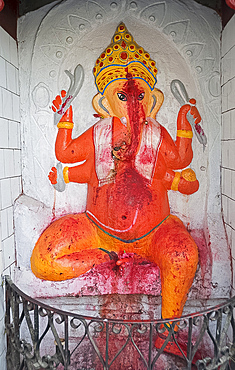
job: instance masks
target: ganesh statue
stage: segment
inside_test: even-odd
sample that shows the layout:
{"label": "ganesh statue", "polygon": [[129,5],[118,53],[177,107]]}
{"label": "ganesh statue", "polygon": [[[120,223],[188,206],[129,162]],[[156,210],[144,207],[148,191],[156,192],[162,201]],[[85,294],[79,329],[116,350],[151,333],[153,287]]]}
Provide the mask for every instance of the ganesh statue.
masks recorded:
{"label": "ganesh statue", "polygon": [[[54,221],[47,227],[39,238],[33,250],[31,260],[31,268],[36,277],[47,280],[60,281],[75,278],[87,272],[95,266],[109,261],[111,254],[118,256],[116,263],[120,265],[128,259],[128,253],[140,256],[158,265],[161,273],[162,318],[180,317],[198,265],[198,251],[197,246],[181,220],[170,213],[168,194],[169,190],[188,195],[197,192],[199,185],[195,173],[188,167],[193,158],[192,143],[192,128],[187,117],[191,116],[197,124],[201,120],[194,98],[180,108],[177,120],[177,136],[175,142],[166,129],[154,119],[164,100],[163,93],[155,87],[157,71],[156,64],[145,50],[135,42],[125,25],[121,23],[117,28],[110,44],[97,60],[93,71],[98,92],[93,99],[92,103],[99,121],[77,138],[72,138],[73,124],[73,115],[72,104],[64,113],[58,124],[58,131],[55,146],[55,153],[58,161],[66,164],[61,173],[54,166],[49,175],[50,182],[55,185],[60,177],[65,184],[72,182],[88,184],[86,212],[66,215]],[[53,100],[53,111],[61,110],[65,90]],[[74,164],[70,168],[67,164]]]}

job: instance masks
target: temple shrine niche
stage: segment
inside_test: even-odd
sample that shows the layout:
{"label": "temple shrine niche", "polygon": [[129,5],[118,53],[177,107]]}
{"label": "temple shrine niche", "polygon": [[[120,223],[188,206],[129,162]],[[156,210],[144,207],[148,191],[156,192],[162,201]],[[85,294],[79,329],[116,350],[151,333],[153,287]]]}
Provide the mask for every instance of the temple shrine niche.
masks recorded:
{"label": "temple shrine niche", "polygon": [[[218,135],[219,130],[220,94],[218,90],[219,66],[218,46],[220,27],[217,15],[208,9],[203,13],[192,0],[187,7],[179,1],[168,1],[156,3],[89,1],[84,3],[71,0],[37,11],[29,22],[35,38],[28,36],[28,29],[23,30],[24,20],[20,26],[19,47],[22,70],[30,70],[30,75],[21,73],[23,125],[23,177],[24,193],[17,201],[15,207],[15,221],[17,260],[15,279],[22,290],[37,298],[76,296],[95,296],[98,302],[115,296],[129,294],[143,302],[146,297],[156,297],[155,316],[160,315],[160,294],[163,299],[163,317],[177,316],[195,309],[195,301],[201,307],[212,305],[220,299],[229,297],[231,275],[230,258],[221,216],[219,174],[220,157]],[[81,85],[68,110],[66,104],[73,94],[67,95],[71,80]],[[180,85],[182,97],[189,97],[181,104],[176,98]],[[60,116],[56,123],[52,105]],[[149,317],[150,309],[146,308],[142,318]],[[197,126],[194,135],[190,122]],[[208,31],[207,22],[214,25]]]}

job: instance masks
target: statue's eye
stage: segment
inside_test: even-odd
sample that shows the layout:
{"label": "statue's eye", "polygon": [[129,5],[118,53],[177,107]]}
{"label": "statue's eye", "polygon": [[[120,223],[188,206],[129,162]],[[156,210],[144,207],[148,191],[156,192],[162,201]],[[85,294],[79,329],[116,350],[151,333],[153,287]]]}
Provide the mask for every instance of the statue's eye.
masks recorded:
{"label": "statue's eye", "polygon": [[139,100],[143,100],[144,96],[145,96],[145,92],[143,92],[139,94],[138,99]]}
{"label": "statue's eye", "polygon": [[127,101],[127,96],[123,93],[117,93],[118,97],[121,101]]}

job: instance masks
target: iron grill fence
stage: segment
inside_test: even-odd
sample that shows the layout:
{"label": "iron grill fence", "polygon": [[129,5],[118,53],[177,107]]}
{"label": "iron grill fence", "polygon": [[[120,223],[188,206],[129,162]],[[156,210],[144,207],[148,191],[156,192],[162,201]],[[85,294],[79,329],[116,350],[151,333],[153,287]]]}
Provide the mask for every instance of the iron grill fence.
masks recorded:
{"label": "iron grill fence", "polygon": [[196,369],[234,369],[235,343],[235,331],[233,311],[235,304],[235,297],[221,304],[209,309],[172,320],[121,320],[80,315],[53,308],[26,295],[6,276],[6,323],[7,345],[7,370],[58,369],[93,370],[132,369],[136,370],[153,369]]}

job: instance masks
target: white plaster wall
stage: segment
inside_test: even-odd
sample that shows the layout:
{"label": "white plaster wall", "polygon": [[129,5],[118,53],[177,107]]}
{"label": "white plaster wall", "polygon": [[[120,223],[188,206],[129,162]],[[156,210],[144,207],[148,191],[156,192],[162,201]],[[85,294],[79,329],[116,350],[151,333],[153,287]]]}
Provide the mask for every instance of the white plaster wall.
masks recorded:
{"label": "white plaster wall", "polygon": [[15,247],[14,234],[13,205],[15,200],[22,191],[21,178],[20,122],[19,101],[19,76],[17,46],[16,41],[10,36],[0,27],[0,244],[0,305],[0,366],[1,370],[6,370],[5,358],[6,352],[5,335],[4,290],[3,285],[2,276],[7,274],[12,276],[12,269],[15,264]]}
{"label": "white plaster wall", "polygon": [[235,138],[235,58],[235,14],[233,16],[224,29],[222,35],[221,61],[222,65],[222,133],[221,139],[222,141],[222,164],[221,168],[222,182],[222,186],[221,190],[222,194],[222,201],[223,215],[229,244],[231,247],[233,271],[232,292],[233,296],[235,292],[235,215]]}
{"label": "white plaster wall", "polygon": [[[79,95],[74,102],[75,137],[95,123],[91,101],[96,92],[92,70],[96,59],[109,43],[118,24],[123,21],[138,43],[150,52],[151,57],[156,60],[159,72],[157,86],[165,93],[165,102],[157,117],[158,121],[165,126],[174,138],[176,127],[176,121],[179,105],[170,93],[170,82],[176,78],[183,81],[191,98],[195,97],[203,119],[203,127],[209,139],[205,152],[195,137],[193,141],[194,157],[191,167],[195,170],[200,183],[200,189],[196,194],[189,196],[169,192],[172,213],[177,214],[191,229],[203,229],[206,235],[207,243],[211,245],[213,255],[212,296],[228,297],[230,285],[230,259],[221,214],[220,177],[220,42],[221,23],[219,16],[213,11],[192,1],[135,1],[125,0],[107,1],[103,0],[93,1],[68,0],[63,2],[56,2],[20,18],[18,35],[20,58],[21,108],[23,123],[22,129],[23,173],[24,196],[16,205],[15,217],[16,223],[18,268],[29,270],[29,261],[32,249],[37,238],[52,218],[52,209],[55,204],[56,217],[69,212],[81,212],[85,209],[86,199],[86,185],[69,184],[64,193],[55,193],[47,177],[51,167],[55,165],[54,146],[57,130],[53,123],[53,115],[49,105],[61,88],[67,88],[69,81],[64,72],[65,69],[73,70],[78,63],[82,64],[85,70],[85,82]],[[18,270],[17,277],[24,286],[24,275],[19,276]]]}

